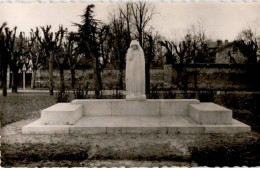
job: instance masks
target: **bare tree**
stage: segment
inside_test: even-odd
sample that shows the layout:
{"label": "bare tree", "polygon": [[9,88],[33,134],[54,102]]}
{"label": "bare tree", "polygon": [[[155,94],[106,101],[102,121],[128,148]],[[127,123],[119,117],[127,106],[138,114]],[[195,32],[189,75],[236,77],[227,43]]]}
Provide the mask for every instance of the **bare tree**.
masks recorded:
{"label": "bare tree", "polygon": [[2,68],[0,68],[2,79],[2,84],[3,90],[2,88],[3,96],[7,96],[7,70],[9,61],[8,54],[8,50],[7,46],[10,46],[10,35],[8,40],[7,37],[4,32],[4,28],[5,28],[7,24],[5,21],[0,28],[0,67]]}
{"label": "bare tree", "polygon": [[[131,3],[127,2],[129,3],[126,3],[126,5],[122,7],[123,6],[119,6],[119,16],[118,20],[121,21],[121,25],[122,27],[122,23],[124,25],[126,25],[125,40],[128,46],[130,45],[131,39],[132,28],[131,26],[132,18],[132,14]],[[123,20],[123,23],[122,22]]]}
{"label": "bare tree", "polygon": [[76,39],[77,35],[75,33],[71,32],[69,32],[66,39],[67,40],[64,44],[65,55],[67,56],[70,69],[71,73],[71,82],[72,88],[75,88],[76,79],[75,75],[75,71],[80,58],[81,57],[79,53],[79,49],[76,43],[77,37]]}
{"label": "bare tree", "polygon": [[154,34],[151,32],[147,33],[145,33],[145,41],[146,43],[144,49],[146,55],[145,60],[146,65],[145,69],[145,73],[146,77],[145,76],[146,84],[146,94],[150,94],[150,70],[151,64],[154,59],[156,55],[156,46],[159,40],[158,33]]}
{"label": "bare tree", "polygon": [[66,55],[66,51],[65,48],[68,48],[62,43],[64,42],[65,34],[67,31],[66,27],[64,30],[63,26],[59,26],[59,28],[58,32],[55,33],[56,36],[55,40],[58,40],[54,42],[54,51],[55,53],[54,58],[59,69],[60,73],[60,91],[63,92],[65,91],[64,72],[64,70],[66,63],[67,65],[68,59],[68,55]]}
{"label": "bare tree", "polygon": [[208,44],[210,41],[209,33],[208,32],[205,27],[205,25],[202,21],[198,21],[197,23],[192,25],[187,29],[186,34],[186,39],[187,39],[191,42],[189,42],[191,45],[188,51],[190,52],[188,52],[193,59],[191,60],[195,63],[205,63],[212,62],[212,61],[209,57]]}
{"label": "bare tree", "polygon": [[137,37],[141,46],[144,47],[144,40],[145,36],[144,34],[146,30],[148,25],[155,13],[154,11],[154,7],[149,4],[145,2],[143,2],[139,1],[141,2],[131,3],[130,2],[131,11],[132,17],[133,15],[133,20],[132,22],[135,27],[137,31]]}
{"label": "bare tree", "polygon": [[110,19],[110,28],[112,36],[113,41],[112,42],[111,57],[111,61],[117,69],[118,67],[119,69],[119,78],[118,87],[119,89],[123,89],[123,71],[125,68],[125,61],[127,50],[129,46],[131,39],[130,34],[128,28],[129,27],[127,23],[128,23],[124,16],[124,15],[128,16],[126,15],[128,14],[122,14],[122,8],[120,12],[117,17],[116,13],[112,15]]}
{"label": "bare tree", "polygon": [[210,42],[210,39],[206,29],[205,29],[204,23],[199,21],[198,23],[190,26],[186,31],[184,35],[185,36],[179,36],[180,34],[174,38],[176,39],[172,41],[167,40],[159,42],[166,50],[166,52],[167,62],[172,63],[179,61],[180,65],[192,63],[203,63],[210,62],[209,55],[208,43]]}
{"label": "bare tree", "polygon": [[235,44],[239,49],[242,54],[246,57],[247,57],[247,63],[257,63],[257,53],[259,45],[259,42],[260,36],[258,36],[256,32],[254,32],[252,28],[249,27],[248,29],[242,31],[239,35]]}
{"label": "bare tree", "polygon": [[[53,68],[54,60],[55,58],[57,62],[58,57],[54,55],[58,55],[59,54],[55,52],[59,52],[60,48],[61,47],[64,34],[64,29],[61,27],[60,27],[58,32],[54,33],[50,31],[51,27],[50,24],[48,27],[48,25],[45,27],[41,27],[42,33],[43,33],[43,37],[40,36],[38,26],[36,29],[35,35],[40,43],[45,52],[46,55],[49,59],[49,89],[50,95],[53,95],[53,91],[54,87],[53,82]],[[61,85],[62,83],[62,79],[64,78],[60,78],[61,80]]]}
{"label": "bare tree", "polygon": [[[178,68],[176,68],[177,72],[178,72],[177,81],[176,83],[178,87],[184,90],[188,89],[187,88],[187,81],[186,64],[195,63],[205,63],[212,62],[212,60],[209,55],[209,50],[207,45],[210,40],[209,36],[205,27],[203,23],[204,22],[198,22],[198,23],[190,26],[186,31],[184,35],[185,36],[176,36],[175,41],[171,41],[167,40],[163,41],[160,41],[161,46],[165,48],[166,52],[165,54],[167,63],[170,63],[175,64],[178,60],[180,64]],[[176,39],[179,38],[179,40]]]}
{"label": "bare tree", "polygon": [[159,41],[159,43],[161,46],[165,48],[165,54],[164,54],[166,58],[166,59],[165,63],[168,64],[175,64],[177,60],[176,57],[174,50],[174,48],[171,42],[166,40],[164,41]]}
{"label": "bare tree", "polygon": [[26,53],[27,55],[26,47],[26,43],[25,36],[23,32],[20,32],[19,36],[14,43],[14,48],[13,53],[10,60],[10,69],[12,72],[12,92],[13,92],[17,93],[18,79],[19,64],[23,64],[20,62],[25,59],[20,59],[21,57],[25,57]]}
{"label": "bare tree", "polygon": [[112,36],[110,31],[110,27],[108,25],[104,25],[99,29],[98,36],[98,40],[99,52],[100,56],[97,61],[98,62],[97,69],[97,73],[98,83],[101,91],[103,88],[102,80],[101,75],[101,71],[102,73],[107,64],[109,59],[110,59],[110,54],[112,43]]}
{"label": "bare tree", "polygon": [[[6,60],[8,63],[12,72],[12,92],[17,92],[17,76],[18,72],[17,59],[18,55],[16,54],[15,53],[15,48],[16,30],[17,29],[16,27],[11,31],[7,26],[5,29],[5,38],[4,42],[5,54],[4,58],[7,58],[7,60]],[[7,69],[7,65],[3,67],[6,67],[4,70],[8,70]],[[5,75],[4,77],[6,77]]]}
{"label": "bare tree", "polygon": [[44,59],[45,54],[44,50],[41,46],[39,41],[37,39],[33,30],[31,30],[30,35],[30,36],[27,41],[28,50],[29,54],[29,56],[32,66],[32,73],[31,84],[31,88],[33,89],[35,88],[36,74],[37,70],[41,67]]}
{"label": "bare tree", "polygon": [[192,46],[192,44],[189,36],[186,36],[184,40],[180,41],[170,41],[164,40],[166,41],[160,41],[160,43],[166,50],[166,54],[165,54],[168,59],[168,62],[172,62],[173,65],[179,58],[180,66],[177,68],[176,69],[178,73],[177,77],[177,81],[176,83],[179,88],[186,90],[187,88],[186,69],[185,64],[186,64],[190,63],[192,59],[192,55],[190,54],[190,50]]}

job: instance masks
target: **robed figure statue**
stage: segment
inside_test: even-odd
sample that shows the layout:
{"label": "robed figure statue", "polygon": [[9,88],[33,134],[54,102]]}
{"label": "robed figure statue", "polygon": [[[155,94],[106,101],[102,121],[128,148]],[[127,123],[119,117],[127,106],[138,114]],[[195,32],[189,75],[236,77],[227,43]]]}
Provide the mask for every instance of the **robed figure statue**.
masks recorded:
{"label": "robed figure statue", "polygon": [[126,59],[126,100],[144,100],[146,99],[145,90],[145,63],[144,54],[143,50],[139,44],[139,42],[135,40],[134,40],[132,41],[131,42],[130,47],[127,52]]}

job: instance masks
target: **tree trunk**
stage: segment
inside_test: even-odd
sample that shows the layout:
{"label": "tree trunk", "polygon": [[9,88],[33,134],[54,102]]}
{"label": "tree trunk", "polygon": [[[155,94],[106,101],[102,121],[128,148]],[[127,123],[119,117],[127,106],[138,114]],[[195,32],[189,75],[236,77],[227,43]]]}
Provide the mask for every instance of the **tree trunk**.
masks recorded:
{"label": "tree trunk", "polygon": [[188,78],[186,70],[186,68],[184,65],[181,69],[181,77],[180,77],[182,89],[185,91],[187,91],[188,85]]}
{"label": "tree trunk", "polygon": [[35,89],[35,85],[36,75],[36,71],[38,70],[32,70],[32,74],[31,83],[31,89]]}
{"label": "tree trunk", "polygon": [[60,91],[63,92],[65,91],[65,87],[64,78],[64,72],[63,67],[60,67]]}
{"label": "tree trunk", "polygon": [[97,74],[98,78],[97,76],[98,80],[99,90],[102,90],[103,88],[102,82],[101,71],[98,71]]}
{"label": "tree trunk", "polygon": [[195,72],[195,75],[194,80],[195,78],[194,83],[194,89],[197,90],[197,78],[198,72]]}
{"label": "tree trunk", "polygon": [[3,73],[2,78],[3,90],[2,88],[3,96],[7,96],[7,68],[4,68],[2,73]]}
{"label": "tree trunk", "polygon": [[17,89],[18,77],[18,70],[15,66],[12,71],[12,93],[17,93]]}
{"label": "tree trunk", "polygon": [[121,57],[118,59],[120,59],[119,70],[120,74],[119,72],[119,81],[118,88],[121,90],[123,90],[123,77],[124,63],[125,57],[124,53],[122,54],[121,52]]}
{"label": "tree trunk", "polygon": [[145,77],[146,85],[145,83],[146,87],[146,94],[149,95],[150,93],[150,62],[147,62],[147,64],[145,70]]}
{"label": "tree trunk", "polygon": [[98,75],[98,68],[97,61],[96,57],[92,57],[93,59],[93,65],[94,63],[93,67],[94,83],[95,97],[98,98],[100,89],[99,84],[98,78],[99,80]]}
{"label": "tree trunk", "polygon": [[143,37],[142,30],[137,31],[139,32],[139,43],[142,48],[144,48],[143,41]]}
{"label": "tree trunk", "polygon": [[75,88],[75,80],[76,82],[75,73],[75,69],[73,69],[75,68],[71,69],[71,82],[72,80],[71,84],[73,89]]}
{"label": "tree trunk", "polygon": [[118,88],[121,90],[123,90],[123,70],[121,67],[119,70],[119,81]]}
{"label": "tree trunk", "polygon": [[52,54],[50,55],[49,64],[49,91],[50,95],[53,95],[53,63],[54,59]]}
{"label": "tree trunk", "polygon": [[[3,72],[4,71],[0,70],[0,78],[4,79],[3,78]],[[3,80],[1,80],[1,84],[0,88],[3,88]]]}
{"label": "tree trunk", "polygon": [[181,62],[177,69],[177,86],[178,86],[180,90],[184,90],[184,86],[185,88],[184,83],[185,78],[183,77],[185,77],[184,72],[184,67],[182,63]]}

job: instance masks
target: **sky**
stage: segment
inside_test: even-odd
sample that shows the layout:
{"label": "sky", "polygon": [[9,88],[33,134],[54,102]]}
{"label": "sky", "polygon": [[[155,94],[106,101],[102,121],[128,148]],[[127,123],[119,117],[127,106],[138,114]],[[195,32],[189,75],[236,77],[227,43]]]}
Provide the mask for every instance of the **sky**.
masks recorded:
{"label": "sky", "polygon": [[[224,40],[227,39],[231,41],[235,39],[240,31],[253,24],[256,19],[260,19],[260,2],[154,2],[150,3],[155,7],[156,14],[151,21],[150,25],[161,34],[166,37],[174,39],[174,35],[182,32],[192,25],[198,23],[199,21],[203,23],[210,37],[215,40],[220,39]],[[60,24],[72,31],[76,31],[78,29],[74,26],[72,26],[72,22],[78,23],[82,22],[80,17],[89,3],[80,3],[78,2],[70,3],[8,3],[0,3],[0,24],[6,21],[9,27],[13,28],[14,26],[18,26],[18,31],[24,31],[27,35],[30,31],[30,29],[40,26],[52,25],[52,30],[55,32]],[[118,7],[119,3],[117,2],[95,2],[95,18],[107,23],[109,14]]]}

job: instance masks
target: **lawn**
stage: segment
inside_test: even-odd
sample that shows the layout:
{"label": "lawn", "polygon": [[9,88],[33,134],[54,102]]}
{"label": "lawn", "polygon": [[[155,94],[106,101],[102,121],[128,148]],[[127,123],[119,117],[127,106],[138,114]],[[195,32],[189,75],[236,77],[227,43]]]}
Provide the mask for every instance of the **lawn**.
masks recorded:
{"label": "lawn", "polygon": [[[131,167],[151,167],[174,166],[184,166],[188,167],[199,166],[260,166],[260,136],[258,131],[259,125],[256,125],[259,121],[254,113],[255,109],[250,110],[254,99],[238,97],[231,97],[240,100],[236,101],[234,99],[224,100],[221,98],[214,99],[216,103],[222,104],[235,110],[234,117],[246,123],[254,125],[252,133],[234,134],[159,134],[157,135],[149,134],[87,135],[25,135],[21,134],[21,127],[40,117],[40,110],[55,104],[55,96],[49,96],[48,93],[21,93],[13,94],[9,93],[7,97],[0,97],[0,109],[2,126],[1,163],[3,167],[118,167],[122,166]],[[249,103],[240,102],[245,98]],[[229,97],[223,97],[224,99]]]}
{"label": "lawn", "polygon": [[1,125],[3,126],[20,120],[32,118],[39,118],[40,116],[40,110],[44,109],[56,103],[55,100],[55,96],[51,96],[47,93],[19,93],[13,94],[15,93],[9,93],[7,97],[0,96],[0,109]]}

